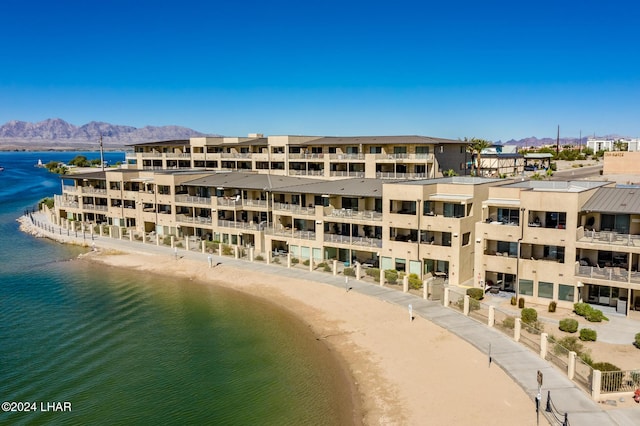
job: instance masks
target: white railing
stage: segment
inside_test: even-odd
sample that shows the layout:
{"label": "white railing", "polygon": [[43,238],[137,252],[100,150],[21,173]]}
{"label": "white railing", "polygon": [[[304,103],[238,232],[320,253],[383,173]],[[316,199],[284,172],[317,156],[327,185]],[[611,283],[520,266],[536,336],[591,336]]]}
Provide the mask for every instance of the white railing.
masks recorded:
{"label": "white railing", "polygon": [[354,177],[364,177],[364,172],[359,172],[339,171],[331,171],[329,176],[335,176]]}
{"label": "white railing", "polygon": [[247,200],[243,200],[243,206],[250,207],[260,207],[264,208],[268,207],[268,201],[264,200],[257,200],[245,199]]}
{"label": "white railing", "polygon": [[295,153],[291,153],[290,152],[289,157],[290,160],[295,159],[323,159],[325,154],[321,153],[313,153],[307,154]]}
{"label": "white railing", "polygon": [[587,277],[595,279],[599,279],[613,281],[618,281],[627,282],[629,279],[629,274],[627,269],[616,267],[605,267],[601,268],[597,266],[582,266],[577,263],[576,268],[575,275]]}
{"label": "white railing", "polygon": [[97,194],[106,195],[107,191],[106,189],[96,188],[88,186],[84,187],[79,187],[82,193],[91,194]]}
{"label": "white railing", "polygon": [[612,231],[595,231],[585,230],[583,238],[590,242],[598,244],[627,245],[627,246],[640,245],[640,235],[627,234],[623,234]]}
{"label": "white railing", "polygon": [[365,220],[382,221],[382,213],[374,211],[355,211],[351,209],[334,209],[328,214],[324,215],[333,217],[354,219]]}
{"label": "white railing", "polygon": [[242,200],[240,199],[236,199],[235,197],[230,199],[229,198],[217,197],[217,205],[220,206],[233,207],[242,205]]}
{"label": "white railing", "polygon": [[273,210],[276,211],[284,211],[289,212],[293,214],[310,215],[315,215],[315,207],[305,207],[297,205],[288,204],[282,203],[274,203]]}
{"label": "white railing", "polygon": [[107,211],[109,206],[103,205],[87,204],[83,204],[82,208],[87,210],[102,211]]}
{"label": "white railing", "polygon": [[239,229],[257,229],[257,225],[253,223],[247,222],[241,222],[226,220],[218,220],[217,222],[217,226],[220,227],[232,228]]}
{"label": "white railing", "polygon": [[383,179],[420,179],[428,177],[426,173],[408,173],[386,172],[376,172],[376,178]]}
{"label": "white railing", "polygon": [[211,204],[211,199],[210,197],[206,197],[192,196],[184,194],[180,194],[175,196],[175,198],[176,202],[180,203],[203,204]]}
{"label": "white railing", "polygon": [[340,154],[334,153],[336,154],[329,154],[329,159],[332,160],[364,160],[365,158],[364,154],[348,154],[346,153]]}

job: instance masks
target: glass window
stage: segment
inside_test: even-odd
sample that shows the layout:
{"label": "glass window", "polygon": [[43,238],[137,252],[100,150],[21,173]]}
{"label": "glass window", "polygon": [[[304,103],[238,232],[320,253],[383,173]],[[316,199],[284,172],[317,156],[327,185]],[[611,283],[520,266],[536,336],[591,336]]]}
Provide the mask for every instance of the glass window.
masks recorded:
{"label": "glass window", "polygon": [[533,282],[532,280],[520,279],[519,282],[519,293],[523,295],[533,296]]}
{"label": "glass window", "polygon": [[470,241],[470,232],[468,232],[463,234],[462,243],[463,246],[468,245]]}
{"label": "glass window", "polygon": [[369,147],[369,152],[372,154],[378,154],[382,153],[382,148],[379,146],[371,146],[373,147]]}
{"label": "glass window", "polygon": [[574,286],[571,285],[559,284],[558,295],[558,300],[561,300],[573,302],[574,298]]}
{"label": "glass window", "polygon": [[553,283],[540,281],[538,284],[538,297],[552,299],[553,297]]}

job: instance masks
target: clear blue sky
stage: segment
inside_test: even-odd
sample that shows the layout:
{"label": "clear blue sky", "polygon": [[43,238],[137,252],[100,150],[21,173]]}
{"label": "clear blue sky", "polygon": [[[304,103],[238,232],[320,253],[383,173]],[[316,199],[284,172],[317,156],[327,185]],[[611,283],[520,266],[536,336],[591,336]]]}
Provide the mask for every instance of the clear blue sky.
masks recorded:
{"label": "clear blue sky", "polygon": [[4,0],[0,6],[0,125],[10,120],[36,121],[58,117],[78,126],[93,120],[135,126],[176,124],[204,132],[233,136],[256,132],[267,134],[351,135],[416,134],[451,138],[478,137],[493,140],[554,135],[559,124],[562,136],[617,134],[640,138],[640,4],[631,0],[447,1],[265,1],[50,1]]}

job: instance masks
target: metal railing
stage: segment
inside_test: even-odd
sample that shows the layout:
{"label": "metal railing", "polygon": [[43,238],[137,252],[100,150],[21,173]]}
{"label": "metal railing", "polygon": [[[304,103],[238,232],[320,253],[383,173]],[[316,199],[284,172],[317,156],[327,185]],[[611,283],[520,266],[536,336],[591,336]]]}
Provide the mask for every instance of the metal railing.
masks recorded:
{"label": "metal railing", "polygon": [[[601,268],[597,266],[584,266],[576,265],[575,275],[597,279],[622,282],[628,282],[629,278],[628,270],[617,267],[605,267]],[[637,272],[634,276],[636,279]]]}
{"label": "metal railing", "polygon": [[355,211],[352,209],[332,209],[329,214],[325,214],[325,217],[332,216],[330,217],[344,218],[366,220],[382,221],[382,213],[374,211],[367,211],[369,210],[361,211]]}
{"label": "metal railing", "polygon": [[622,245],[629,246],[640,246],[640,235],[624,234],[613,231],[597,231],[585,230],[583,235],[577,235],[579,241],[585,241],[600,244]]}
{"label": "metal railing", "polygon": [[280,203],[274,203],[273,208],[274,211],[282,211],[289,212],[293,214],[310,215],[315,215],[315,207],[305,207],[297,205],[292,204]]}
{"label": "metal railing", "polygon": [[211,198],[207,197],[193,196],[185,194],[180,194],[175,196],[175,201],[178,203],[204,204],[207,205],[207,204],[211,204]]}

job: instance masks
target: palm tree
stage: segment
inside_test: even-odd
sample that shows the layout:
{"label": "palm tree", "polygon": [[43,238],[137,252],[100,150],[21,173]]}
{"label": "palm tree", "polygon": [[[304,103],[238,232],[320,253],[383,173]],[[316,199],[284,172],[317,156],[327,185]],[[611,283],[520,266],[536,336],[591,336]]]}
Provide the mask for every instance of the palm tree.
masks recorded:
{"label": "palm tree", "polygon": [[476,162],[475,167],[476,171],[475,176],[481,176],[481,151],[491,146],[492,146],[492,142],[482,139],[477,138],[473,138],[469,141],[466,137],[464,142],[467,142],[467,150],[472,156],[472,162],[474,154],[476,157]]}

